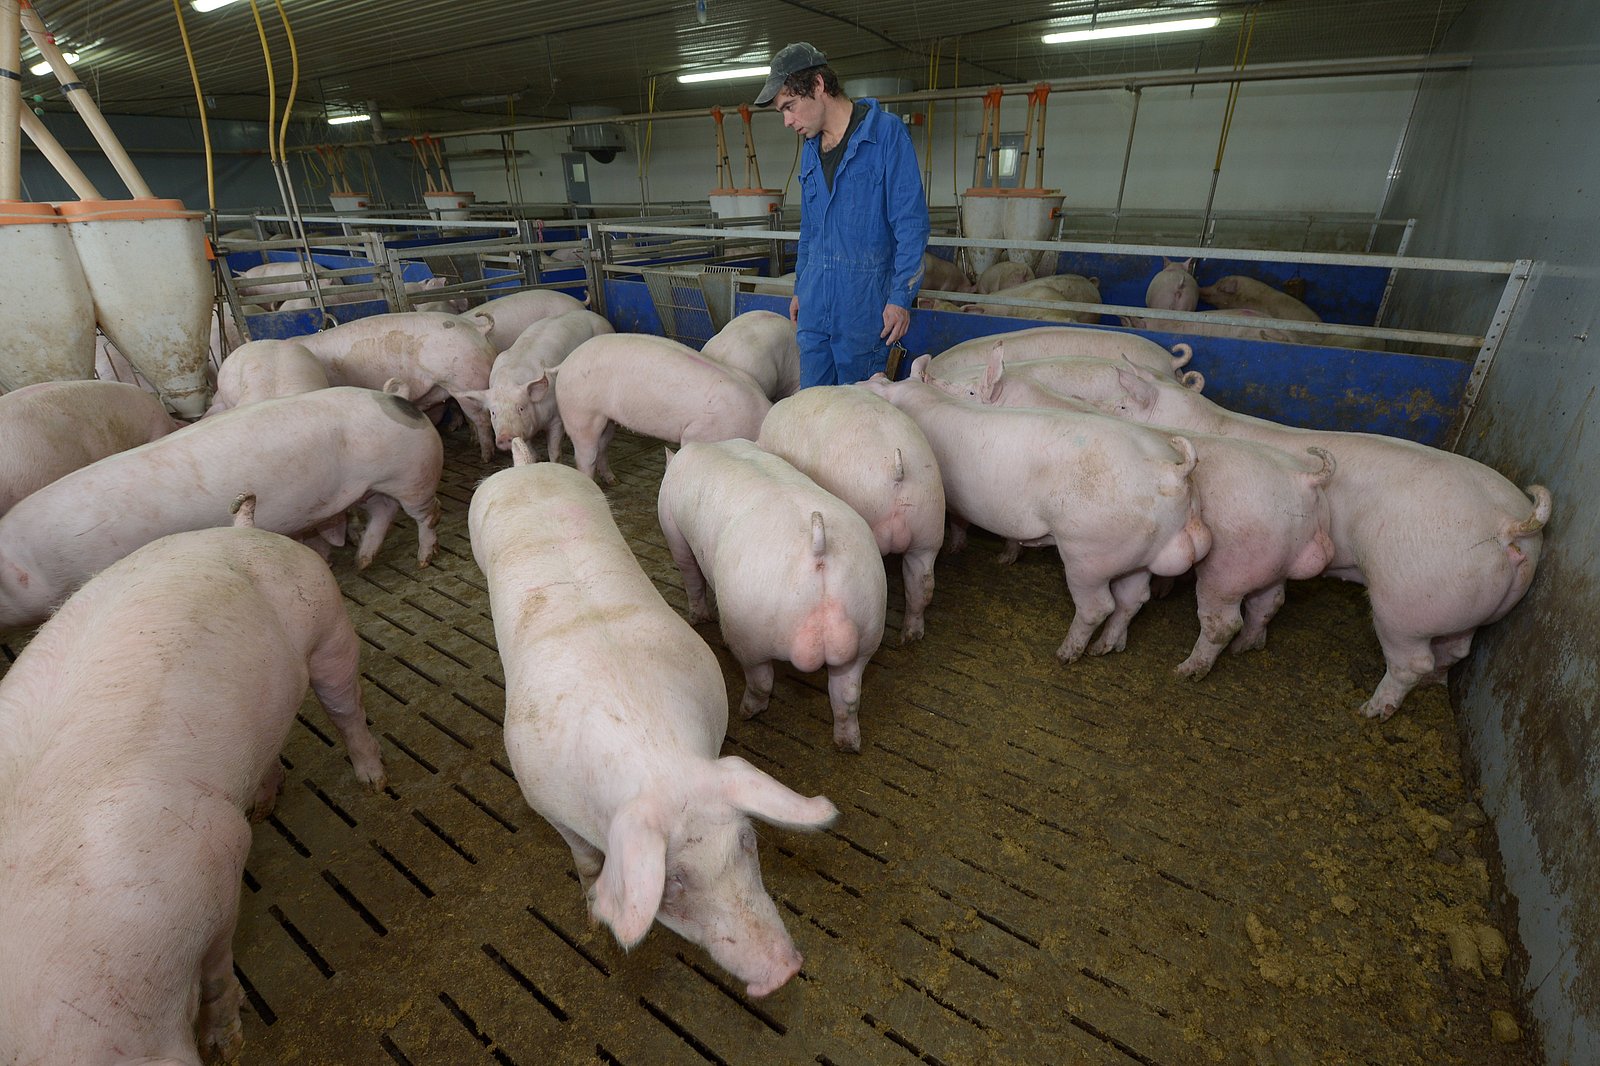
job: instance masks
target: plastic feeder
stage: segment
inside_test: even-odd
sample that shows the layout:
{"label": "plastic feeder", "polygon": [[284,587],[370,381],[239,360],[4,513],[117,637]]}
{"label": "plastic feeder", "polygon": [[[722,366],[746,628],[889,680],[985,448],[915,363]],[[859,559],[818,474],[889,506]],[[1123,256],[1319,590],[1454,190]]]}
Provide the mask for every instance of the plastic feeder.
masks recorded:
{"label": "plastic feeder", "polygon": [[0,285],[0,388],[9,391],[42,381],[94,379],[95,311],[90,289],[68,227],[52,205],[0,200],[0,260],[10,281]]}
{"label": "plastic feeder", "polygon": [[470,208],[475,198],[475,192],[443,190],[424,193],[425,205],[433,217],[441,221],[464,220],[470,218]]}
{"label": "plastic feeder", "polygon": [[[1059,213],[1064,197],[1058,190],[1048,189],[1015,190],[1005,198],[1003,229],[1005,239],[1023,241],[1042,241],[1050,238],[1054,219]],[[1037,272],[1040,265],[1041,252],[1018,249],[1007,249],[1007,257],[1012,261],[1024,263]]]}
{"label": "plastic feeder", "polygon": [[349,192],[347,193],[330,193],[330,199],[333,210],[339,214],[346,214],[357,213],[364,210],[369,206],[366,192]]}
{"label": "plastic feeder", "polygon": [[[1001,238],[1004,234],[1006,199],[1003,194],[1011,191],[993,188],[973,187],[967,190],[962,199],[961,210],[962,235],[970,239]],[[968,246],[966,250],[968,261],[974,275],[979,275],[1000,260],[1000,249]]]}
{"label": "plastic feeder", "polygon": [[733,218],[765,215],[782,207],[784,196],[783,190],[756,188],[719,189],[709,192],[709,201],[714,215],[719,218]]}
{"label": "plastic feeder", "polygon": [[213,300],[213,280],[204,252],[203,212],[185,210],[180,201],[167,199],[111,200],[61,204],[59,211],[66,220],[92,297],[95,318],[112,342],[156,389],[167,406],[182,417],[199,418],[209,404],[211,391],[206,374],[209,325]]}

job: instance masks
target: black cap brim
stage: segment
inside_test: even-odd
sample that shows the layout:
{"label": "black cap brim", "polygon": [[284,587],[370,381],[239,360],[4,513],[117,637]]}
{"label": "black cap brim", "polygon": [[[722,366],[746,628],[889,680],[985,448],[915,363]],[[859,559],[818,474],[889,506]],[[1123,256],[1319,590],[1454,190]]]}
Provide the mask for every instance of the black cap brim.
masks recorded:
{"label": "black cap brim", "polygon": [[760,93],[754,101],[756,105],[762,107],[769,106],[775,97],[782,88],[788,75],[774,71],[768,77]]}

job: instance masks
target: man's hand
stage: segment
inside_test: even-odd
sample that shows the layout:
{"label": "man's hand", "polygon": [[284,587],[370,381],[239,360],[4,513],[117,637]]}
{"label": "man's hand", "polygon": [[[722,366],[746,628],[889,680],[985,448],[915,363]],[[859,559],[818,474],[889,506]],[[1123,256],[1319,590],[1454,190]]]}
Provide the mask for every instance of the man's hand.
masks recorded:
{"label": "man's hand", "polygon": [[798,319],[799,301],[797,295],[791,297],[789,308],[789,316],[792,322],[797,324]]}
{"label": "man's hand", "polygon": [[884,307],[883,316],[884,327],[879,336],[889,345],[893,345],[903,337],[909,328],[910,315],[907,309],[893,304],[889,304]]}

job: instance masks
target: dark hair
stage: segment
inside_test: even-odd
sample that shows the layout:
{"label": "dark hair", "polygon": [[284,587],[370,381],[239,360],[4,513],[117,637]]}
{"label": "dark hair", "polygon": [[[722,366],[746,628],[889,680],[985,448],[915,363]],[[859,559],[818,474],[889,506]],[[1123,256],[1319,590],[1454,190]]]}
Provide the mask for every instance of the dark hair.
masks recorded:
{"label": "dark hair", "polygon": [[822,89],[825,94],[832,97],[843,97],[843,92],[836,75],[828,64],[800,70],[787,76],[782,88],[794,97],[812,98],[813,94],[813,86],[815,77],[820,74],[822,78]]}

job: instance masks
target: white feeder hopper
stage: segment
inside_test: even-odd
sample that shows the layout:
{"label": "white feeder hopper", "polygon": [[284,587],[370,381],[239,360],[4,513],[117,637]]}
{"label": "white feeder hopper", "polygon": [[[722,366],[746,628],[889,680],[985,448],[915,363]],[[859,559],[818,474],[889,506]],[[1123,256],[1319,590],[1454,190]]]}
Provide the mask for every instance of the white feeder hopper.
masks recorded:
{"label": "white feeder hopper", "polygon": [[94,378],[95,313],[90,291],[66,223],[49,203],[0,202],[0,259],[10,280],[0,288],[0,388],[10,392],[34,383]]}
{"label": "white feeder hopper", "polygon": [[361,212],[369,206],[366,192],[334,192],[329,194],[332,207],[336,214],[352,214]]}
{"label": "white feeder hopper", "polygon": [[432,216],[440,221],[465,220],[470,217],[470,208],[475,198],[475,193],[471,191],[459,191],[443,190],[423,193],[425,204]]}
{"label": "white feeder hopper", "polygon": [[182,417],[199,418],[209,405],[211,390],[206,373],[210,316],[213,303],[212,272],[206,260],[202,212],[185,210],[180,200],[136,199],[117,201],[84,201],[60,205],[92,296],[94,315],[110,340],[157,390],[165,404]]}
{"label": "white feeder hopper", "polygon": [[[1021,189],[1007,191],[1012,194],[1005,198],[1003,229],[1002,236],[1009,240],[1028,241],[1044,241],[1051,236],[1054,220],[1059,214],[1064,198],[1058,189]],[[1038,274],[1042,252],[1017,249],[1007,249],[1007,259],[1026,264]]]}
{"label": "white feeder hopper", "polygon": [[[1001,238],[1005,235],[1006,197],[1013,190],[984,187],[972,187],[967,190],[962,199],[961,210],[962,235],[970,239]],[[969,246],[965,249],[969,265],[974,275],[979,275],[1000,260],[1000,249]]]}
{"label": "white feeder hopper", "polygon": [[781,209],[784,198],[783,190],[758,189],[731,189],[715,190],[708,194],[712,211],[717,218],[728,218],[764,215],[771,211]]}

